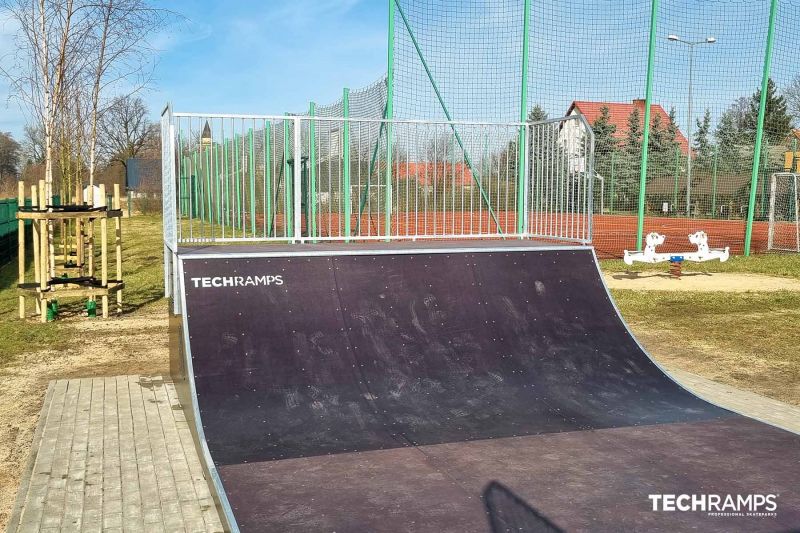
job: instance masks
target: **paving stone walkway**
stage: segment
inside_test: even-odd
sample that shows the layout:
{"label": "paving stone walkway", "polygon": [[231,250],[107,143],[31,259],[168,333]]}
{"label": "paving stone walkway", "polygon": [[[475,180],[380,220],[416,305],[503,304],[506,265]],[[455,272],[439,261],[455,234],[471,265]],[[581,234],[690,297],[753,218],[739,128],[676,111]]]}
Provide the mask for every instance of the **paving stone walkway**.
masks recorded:
{"label": "paving stone walkway", "polygon": [[[171,382],[162,377],[118,376],[107,378],[91,378],[53,381],[49,386],[26,474],[23,479],[8,529],[10,533],[73,531],[192,532],[223,531],[183,411]],[[707,400],[790,430],[800,433],[800,408],[721,384],[687,372],[677,370],[670,373],[686,387]]]}
{"label": "paving stone walkway", "polygon": [[223,531],[185,418],[171,382],[160,377],[118,376],[53,381],[49,386],[36,435],[28,472],[24,477],[9,525],[8,532],[105,531],[147,531],[192,532]]}
{"label": "paving stone walkway", "polygon": [[796,433],[800,434],[800,407],[792,405],[714,381],[692,373],[680,370],[670,370],[669,373],[680,383],[689,390],[704,399],[720,406]]}

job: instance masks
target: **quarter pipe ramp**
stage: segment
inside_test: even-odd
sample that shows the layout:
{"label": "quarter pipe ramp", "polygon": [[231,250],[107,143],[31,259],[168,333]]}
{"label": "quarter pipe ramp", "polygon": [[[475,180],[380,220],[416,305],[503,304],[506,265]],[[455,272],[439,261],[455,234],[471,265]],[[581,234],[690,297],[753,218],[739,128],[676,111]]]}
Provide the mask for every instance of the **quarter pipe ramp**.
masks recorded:
{"label": "quarter pipe ramp", "polygon": [[[177,322],[181,348],[175,351],[174,372],[185,379],[184,405],[190,405],[196,435],[230,529],[246,531],[402,531],[713,530],[783,531],[800,526],[800,437],[709,404],[676,385],[641,349],[622,321],[602,281],[592,249],[495,242],[446,247],[415,244],[187,249],[179,253],[182,313]],[[734,509],[721,509],[727,496],[751,498]],[[696,502],[690,510],[671,509],[682,494]]]}

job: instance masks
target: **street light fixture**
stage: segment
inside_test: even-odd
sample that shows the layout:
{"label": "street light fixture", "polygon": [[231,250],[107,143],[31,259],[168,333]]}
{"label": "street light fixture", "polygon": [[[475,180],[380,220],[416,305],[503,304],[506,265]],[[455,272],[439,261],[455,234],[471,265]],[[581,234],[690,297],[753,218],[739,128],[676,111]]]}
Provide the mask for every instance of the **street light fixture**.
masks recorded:
{"label": "street light fixture", "polygon": [[691,188],[692,166],[692,119],[692,103],[693,61],[694,47],[703,44],[715,44],[717,40],[714,36],[709,36],[700,41],[687,41],[682,39],[677,35],[671,34],[666,38],[670,41],[687,45],[689,52],[689,72],[688,95],[688,114],[687,137],[688,146],[687,149],[687,186],[686,190],[687,204],[686,208],[687,216],[691,216]]}

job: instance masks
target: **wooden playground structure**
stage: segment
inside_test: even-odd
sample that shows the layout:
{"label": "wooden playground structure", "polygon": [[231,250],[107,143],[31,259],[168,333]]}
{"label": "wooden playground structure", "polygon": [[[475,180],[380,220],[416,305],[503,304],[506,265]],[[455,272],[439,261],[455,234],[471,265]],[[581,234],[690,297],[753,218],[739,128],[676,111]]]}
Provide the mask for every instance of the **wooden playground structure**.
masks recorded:
{"label": "wooden playground structure", "polygon": [[[24,319],[27,315],[26,298],[34,298],[35,312],[42,322],[54,319],[57,313],[59,298],[84,299],[87,316],[95,316],[98,297],[101,301],[103,318],[109,317],[109,296],[116,293],[116,307],[118,314],[122,309],[122,242],[120,196],[120,185],[114,185],[112,199],[109,207],[104,184],[99,186],[99,194],[85,202],[78,191],[71,204],[53,205],[43,179],[37,185],[30,186],[30,207],[26,206],[25,185],[21,181],[18,186],[18,217],[19,316]],[[34,267],[34,281],[26,281],[26,250],[25,227],[27,220],[32,227],[32,255]],[[109,219],[114,221],[115,278],[109,278]],[[96,224],[99,224],[99,243],[96,242]]]}

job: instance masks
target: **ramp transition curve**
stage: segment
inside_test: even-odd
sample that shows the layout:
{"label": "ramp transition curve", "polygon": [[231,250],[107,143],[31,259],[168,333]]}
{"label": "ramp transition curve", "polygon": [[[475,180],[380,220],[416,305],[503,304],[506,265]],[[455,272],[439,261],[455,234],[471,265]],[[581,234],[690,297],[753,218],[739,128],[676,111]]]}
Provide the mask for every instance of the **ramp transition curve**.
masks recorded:
{"label": "ramp transition curve", "polygon": [[[411,245],[269,247],[246,251],[215,248],[184,250],[179,254],[183,287],[182,348],[176,367],[186,378],[185,400],[193,405],[198,438],[231,528],[246,531],[490,531],[625,530],[784,531],[800,526],[800,437],[709,404],[676,385],[642,350],[623,323],[601,279],[592,249],[494,243],[457,248]],[[683,511],[653,510],[654,497],[686,494],[700,498],[772,494],[776,506],[737,507],[738,516],[712,516],[714,507]]]}

